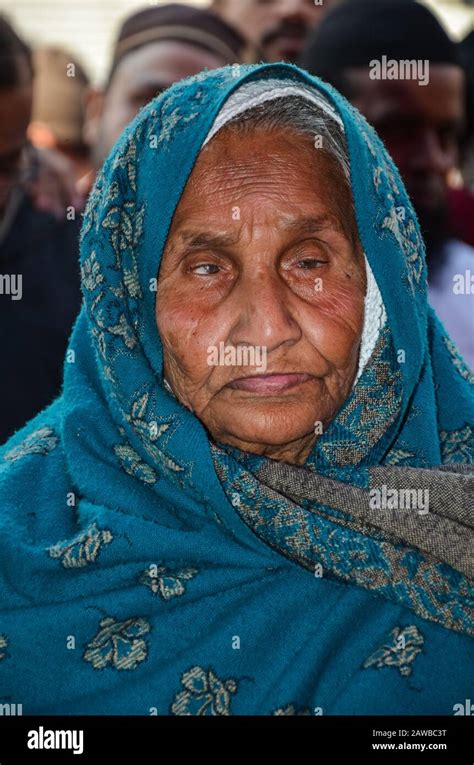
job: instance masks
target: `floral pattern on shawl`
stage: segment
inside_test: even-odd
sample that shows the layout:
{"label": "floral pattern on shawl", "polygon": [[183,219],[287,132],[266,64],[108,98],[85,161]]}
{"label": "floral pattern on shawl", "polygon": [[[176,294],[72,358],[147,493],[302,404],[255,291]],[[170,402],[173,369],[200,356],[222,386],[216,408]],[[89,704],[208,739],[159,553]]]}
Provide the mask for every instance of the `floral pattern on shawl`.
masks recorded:
{"label": "floral pattern on shawl", "polygon": [[181,680],[184,689],[177,693],[171,707],[171,713],[175,715],[226,716],[231,714],[231,696],[237,692],[238,685],[236,680],[232,678],[221,680],[212,669],[205,669],[199,666],[195,666],[183,673]]}
{"label": "floral pattern on shawl", "polygon": [[111,531],[107,529],[99,529],[95,522],[84,532],[82,532],[70,541],[59,542],[48,549],[48,553],[51,558],[59,558],[64,568],[81,568],[86,566],[96,560],[103,545],[109,544],[113,539],[113,535]]}
{"label": "floral pattern on shawl", "polygon": [[411,675],[413,668],[413,663],[417,656],[423,650],[424,639],[416,625],[411,625],[405,628],[395,627],[387,640],[382,646],[372,653],[370,657],[364,662],[363,667],[366,668],[373,667],[377,668],[390,667],[395,667],[399,669],[401,675],[405,677]]}
{"label": "floral pattern on shawl", "polygon": [[148,657],[148,645],[143,636],[151,630],[151,626],[144,618],[131,618],[121,622],[109,616],[101,620],[98,633],[86,647],[84,654],[84,660],[91,663],[94,669],[100,670],[109,667],[119,670],[133,670]]}
{"label": "floral pattern on shawl", "polygon": [[8,461],[15,461],[27,456],[34,454],[40,454],[45,455],[55,449],[58,443],[58,438],[52,427],[44,426],[27,435],[21,442],[11,449],[6,452],[4,459]]}
{"label": "floral pattern on shawl", "polygon": [[196,568],[187,567],[176,570],[172,570],[165,566],[157,566],[152,564],[140,575],[139,582],[150,588],[152,594],[158,594],[162,599],[167,600],[183,595],[186,591],[186,582],[196,576],[198,572]]}

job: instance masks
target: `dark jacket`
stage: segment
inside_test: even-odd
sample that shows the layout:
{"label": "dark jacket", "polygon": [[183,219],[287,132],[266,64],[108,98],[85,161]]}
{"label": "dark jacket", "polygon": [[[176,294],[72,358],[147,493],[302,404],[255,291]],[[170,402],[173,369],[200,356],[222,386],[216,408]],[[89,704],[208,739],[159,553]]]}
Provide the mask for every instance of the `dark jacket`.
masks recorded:
{"label": "dark jacket", "polygon": [[[58,221],[49,214],[36,210],[25,195],[9,229],[0,244],[0,444],[53,400],[61,390],[63,365],[67,342],[81,302],[78,250],[78,237],[81,219]],[[22,277],[21,299],[13,299],[11,275],[16,276],[18,289],[18,275]]]}

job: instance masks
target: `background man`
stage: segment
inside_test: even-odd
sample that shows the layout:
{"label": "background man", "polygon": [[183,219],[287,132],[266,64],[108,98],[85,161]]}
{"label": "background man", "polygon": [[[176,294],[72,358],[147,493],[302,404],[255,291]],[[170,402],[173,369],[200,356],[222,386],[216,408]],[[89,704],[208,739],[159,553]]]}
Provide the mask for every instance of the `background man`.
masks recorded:
{"label": "background man", "polygon": [[213,0],[210,8],[223,19],[234,26],[255,45],[260,48],[264,61],[273,62],[282,60],[295,63],[302,51],[309,32],[320,23],[328,9],[336,4],[337,0],[287,0]]}
{"label": "background man", "polygon": [[[458,167],[460,150],[466,123],[466,76],[460,62],[458,47],[449,37],[434,15],[423,5],[412,0],[358,0],[340,4],[327,15],[312,35],[302,57],[302,65],[335,86],[360,110],[379,133],[399,169],[418,215],[427,247],[429,275],[430,301],[468,361],[474,366],[474,311],[472,294],[468,289],[462,294],[452,292],[456,277],[463,274],[467,284],[474,267],[474,249],[454,238],[449,219],[449,174]],[[370,61],[381,61],[385,55],[386,60],[429,62],[428,84],[420,85],[417,79],[375,79],[371,77]]]}
{"label": "background man", "polygon": [[36,155],[27,141],[26,133],[31,114],[33,90],[33,74],[31,52],[4,18],[0,18],[0,340],[3,372],[0,376],[0,443],[51,401],[60,390],[64,355],[70,330],[80,304],[80,294],[77,240],[80,219],[79,212],[72,204],[69,218],[57,219],[53,214],[38,209],[28,189],[28,182],[36,170]]}
{"label": "background man", "polygon": [[181,79],[193,75],[206,68],[213,69],[229,64],[248,62],[255,59],[255,54],[242,35],[211,12],[179,4],[169,4],[162,6],[150,7],[129,17],[122,26],[113,52],[111,68],[105,88],[93,90],[89,95],[86,110],[85,138],[92,148],[94,164],[96,168],[100,167],[118,137],[143,106],[162,91]]}

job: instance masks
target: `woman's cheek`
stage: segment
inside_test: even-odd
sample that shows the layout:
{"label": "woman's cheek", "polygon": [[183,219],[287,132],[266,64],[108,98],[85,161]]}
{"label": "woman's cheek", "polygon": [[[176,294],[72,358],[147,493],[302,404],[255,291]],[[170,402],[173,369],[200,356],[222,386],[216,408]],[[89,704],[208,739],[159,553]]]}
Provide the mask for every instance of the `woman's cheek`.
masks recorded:
{"label": "woman's cheek", "polygon": [[218,347],[222,337],[222,322],[218,321],[214,311],[210,311],[192,302],[186,302],[175,300],[164,305],[158,324],[160,335],[168,349],[180,366],[194,379],[205,377],[209,374],[210,369],[208,361],[210,347]]}
{"label": "woman's cheek", "polygon": [[359,346],[363,328],[364,308],[364,296],[359,289],[355,290],[351,287],[337,287],[321,292],[318,298],[312,302],[311,310],[308,319],[308,334],[312,339],[312,343],[323,356],[336,367],[345,367],[354,356]]}
{"label": "woman's cheek", "polygon": [[365,291],[351,279],[346,277],[335,280],[327,280],[320,292],[318,293],[313,301],[313,305],[323,314],[335,320],[333,321],[346,323],[353,327],[356,331],[360,328],[361,332],[364,313],[364,305]]}

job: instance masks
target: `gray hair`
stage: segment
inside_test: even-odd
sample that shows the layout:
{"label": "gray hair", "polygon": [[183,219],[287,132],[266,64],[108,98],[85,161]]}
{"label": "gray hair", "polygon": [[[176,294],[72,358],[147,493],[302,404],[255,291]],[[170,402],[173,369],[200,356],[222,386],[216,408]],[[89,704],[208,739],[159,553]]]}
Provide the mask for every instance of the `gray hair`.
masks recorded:
{"label": "gray hair", "polygon": [[243,130],[256,128],[279,129],[283,128],[311,137],[313,144],[316,137],[321,138],[321,150],[334,157],[342,169],[350,190],[350,165],[347,147],[343,130],[329,112],[302,96],[284,96],[252,107],[230,119],[224,126]]}

